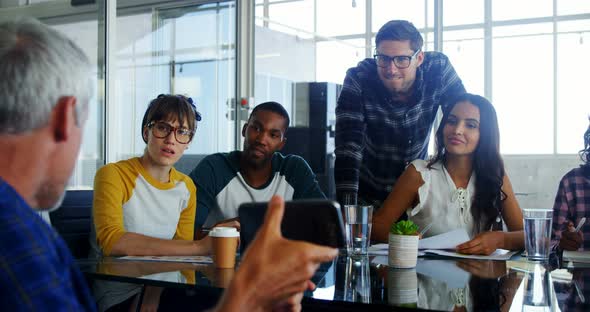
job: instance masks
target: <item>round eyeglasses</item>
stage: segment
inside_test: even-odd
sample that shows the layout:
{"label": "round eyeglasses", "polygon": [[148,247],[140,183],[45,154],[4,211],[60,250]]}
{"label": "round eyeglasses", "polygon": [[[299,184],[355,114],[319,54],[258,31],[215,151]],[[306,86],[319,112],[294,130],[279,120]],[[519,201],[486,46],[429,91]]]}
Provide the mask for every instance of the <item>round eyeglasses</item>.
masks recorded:
{"label": "round eyeglasses", "polygon": [[189,143],[193,137],[194,131],[186,128],[180,128],[174,127],[166,122],[160,121],[152,121],[146,126],[152,130],[152,134],[157,138],[164,138],[168,137],[171,132],[175,132],[174,133],[175,138],[178,143],[185,144]]}
{"label": "round eyeglasses", "polygon": [[422,50],[417,50],[413,55],[409,56],[404,55],[398,56],[390,56],[382,54],[376,53],[374,54],[374,58],[376,62],[377,66],[385,68],[390,66],[391,62],[399,69],[404,69],[409,67],[413,58]]}

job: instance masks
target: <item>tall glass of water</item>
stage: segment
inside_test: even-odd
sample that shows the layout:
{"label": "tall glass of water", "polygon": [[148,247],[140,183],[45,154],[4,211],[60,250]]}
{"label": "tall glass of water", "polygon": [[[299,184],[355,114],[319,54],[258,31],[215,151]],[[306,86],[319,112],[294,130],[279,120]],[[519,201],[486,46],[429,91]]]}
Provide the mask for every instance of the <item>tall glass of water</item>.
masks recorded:
{"label": "tall glass of water", "polygon": [[347,247],[349,254],[367,254],[370,241],[370,237],[372,225],[372,219],[373,207],[370,205],[345,205],[344,208],[345,212]]}
{"label": "tall glass of water", "polygon": [[549,259],[552,221],[552,210],[544,209],[523,209],[525,240],[525,246],[528,260],[543,261]]}

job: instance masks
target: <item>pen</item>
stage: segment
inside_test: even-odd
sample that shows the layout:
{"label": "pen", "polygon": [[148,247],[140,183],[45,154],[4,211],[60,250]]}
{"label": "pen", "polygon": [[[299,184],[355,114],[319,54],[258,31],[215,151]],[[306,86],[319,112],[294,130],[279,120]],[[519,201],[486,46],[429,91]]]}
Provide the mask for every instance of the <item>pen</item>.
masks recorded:
{"label": "pen", "polygon": [[578,232],[584,224],[586,220],[586,218],[585,217],[581,218],[581,219],[575,229],[576,232]]}
{"label": "pen", "polygon": [[432,222],[429,224],[420,231],[420,235],[423,236],[432,226],[434,222]]}
{"label": "pen", "polygon": [[574,280],[573,283],[577,292],[581,302],[584,303],[585,303],[585,297],[580,289],[579,285],[578,285],[577,281]]}

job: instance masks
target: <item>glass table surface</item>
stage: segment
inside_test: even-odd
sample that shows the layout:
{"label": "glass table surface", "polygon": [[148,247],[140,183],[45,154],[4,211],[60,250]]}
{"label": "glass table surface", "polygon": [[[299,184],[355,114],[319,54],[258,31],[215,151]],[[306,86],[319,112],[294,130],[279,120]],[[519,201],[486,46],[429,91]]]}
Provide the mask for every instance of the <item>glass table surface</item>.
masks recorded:
{"label": "glass table surface", "polygon": [[[387,266],[387,256],[349,256],[342,254],[333,261],[321,265],[312,280],[318,287],[313,291],[306,291],[303,307],[324,307],[319,310],[372,310],[393,310],[397,307],[405,309],[452,311],[590,311],[590,265],[579,264],[560,269],[557,260],[546,263],[530,262],[518,255],[507,261],[497,261],[445,258],[419,258],[417,266],[412,269],[395,269]],[[91,280],[104,280],[169,288],[206,289],[223,289],[229,284],[235,269],[216,269],[212,264],[203,264],[123,260],[115,258],[104,258],[99,260],[81,259],[77,261],[84,274]]]}

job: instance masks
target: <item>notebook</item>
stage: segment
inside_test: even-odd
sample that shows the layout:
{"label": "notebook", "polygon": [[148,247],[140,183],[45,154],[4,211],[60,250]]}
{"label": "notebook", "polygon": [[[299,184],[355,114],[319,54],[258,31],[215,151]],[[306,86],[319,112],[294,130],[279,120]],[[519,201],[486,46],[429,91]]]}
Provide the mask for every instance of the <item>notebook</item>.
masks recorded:
{"label": "notebook", "polygon": [[125,256],[117,258],[122,260],[145,261],[169,262],[200,263],[209,264],[213,263],[212,258],[208,256]]}
{"label": "notebook", "polygon": [[[511,251],[502,249],[498,249],[490,255],[470,255],[457,253],[454,249],[458,245],[469,240],[470,239],[465,229],[458,229],[423,239],[419,241],[419,256],[432,255],[448,257],[487,260],[510,260],[518,251]],[[388,244],[376,244],[368,248],[369,255],[379,255],[384,256],[388,255]]]}
{"label": "notebook", "polygon": [[563,261],[569,261],[583,263],[590,263],[590,251],[563,251]]}

